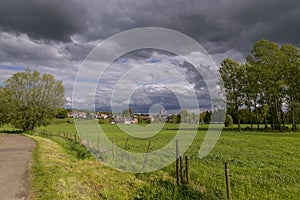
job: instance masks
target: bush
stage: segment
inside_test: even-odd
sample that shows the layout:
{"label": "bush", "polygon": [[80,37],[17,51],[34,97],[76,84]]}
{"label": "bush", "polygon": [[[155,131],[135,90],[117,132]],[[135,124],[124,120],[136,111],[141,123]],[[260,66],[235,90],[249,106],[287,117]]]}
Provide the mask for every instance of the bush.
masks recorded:
{"label": "bush", "polygon": [[108,118],[104,119],[102,118],[98,120],[99,124],[108,124],[112,121]]}
{"label": "bush", "polygon": [[224,124],[226,128],[227,127],[233,127],[233,119],[230,114],[227,114],[225,120]]}
{"label": "bush", "polygon": [[60,119],[64,119],[68,117],[68,113],[67,110],[63,109],[58,109],[57,112],[56,118]]}

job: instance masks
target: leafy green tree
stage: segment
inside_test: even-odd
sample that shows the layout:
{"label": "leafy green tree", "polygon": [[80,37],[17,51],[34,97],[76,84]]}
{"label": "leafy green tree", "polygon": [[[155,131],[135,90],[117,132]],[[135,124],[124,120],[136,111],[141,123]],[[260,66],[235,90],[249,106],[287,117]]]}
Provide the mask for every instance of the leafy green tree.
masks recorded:
{"label": "leafy green tree", "polygon": [[65,101],[64,94],[64,87],[61,81],[56,81],[52,75],[48,74],[41,75],[38,71],[32,71],[28,68],[23,72],[19,72],[15,74],[7,80],[5,81],[4,88],[4,96],[7,96],[5,101],[7,112],[7,118],[9,122],[17,128],[24,130],[22,131],[34,130],[35,127],[48,124],[49,118],[54,117],[55,109],[63,106]]}
{"label": "leafy green tree", "polygon": [[188,111],[189,110],[184,109],[180,111],[181,118],[181,122],[184,123],[189,123],[189,119],[190,115]]}
{"label": "leafy green tree", "polygon": [[204,119],[206,112],[201,112],[199,115],[199,124],[200,124],[204,123]]}
{"label": "leafy green tree", "polygon": [[212,111],[206,111],[203,119],[203,122],[207,124],[210,124],[211,119]]}
{"label": "leafy green tree", "polygon": [[[255,70],[253,66],[247,62],[243,65],[244,69],[244,77],[242,85],[242,91],[245,98],[244,99],[245,106],[247,107],[248,112],[245,113],[249,114],[247,116],[247,120],[243,120],[246,121],[251,125],[251,130],[253,130],[253,122],[254,116],[252,112],[252,108],[253,109],[256,107],[257,103],[258,92],[257,88],[258,88],[256,80],[256,75]],[[257,123],[258,128],[259,130],[259,123]]]}
{"label": "leafy green tree", "polygon": [[176,123],[181,123],[181,116],[182,115],[178,114],[177,115]]}
{"label": "leafy green tree", "polygon": [[196,124],[200,123],[199,122],[199,116],[197,115],[193,112],[191,114],[191,123]]}
{"label": "leafy green tree", "polygon": [[[251,65],[255,67],[257,75],[261,78],[257,81],[260,85],[260,93],[259,97],[261,106],[268,105],[270,109],[267,111],[271,113],[271,124],[273,129],[278,129],[281,131],[282,118],[281,117],[283,100],[284,98],[282,91],[284,87],[284,80],[282,71],[284,70],[282,63],[283,55],[279,47],[276,43],[264,39],[258,41],[255,43],[251,53],[248,57],[248,61]],[[265,115],[265,130],[267,127],[267,119]]]}
{"label": "leafy green tree", "polygon": [[173,123],[177,123],[177,115],[173,114],[171,116],[171,121],[169,122]]}
{"label": "leafy green tree", "polygon": [[228,104],[228,107],[233,107],[232,111],[236,113],[237,117],[238,129],[239,131],[241,129],[240,122],[240,116],[239,112],[240,108],[244,105],[244,95],[243,90],[244,68],[236,61],[228,58],[223,61],[219,70],[220,78],[221,76],[222,86],[224,87],[226,99]]}
{"label": "leafy green tree", "polygon": [[[262,39],[255,43],[251,52],[247,57],[245,64],[241,64],[231,59],[225,59],[222,63],[219,73],[222,80],[227,101],[228,112],[233,117],[233,121],[238,123],[251,123],[251,130],[254,117],[259,130],[259,123],[263,121],[266,131],[268,128],[268,124],[271,124],[271,128],[281,131],[284,130],[286,121],[289,117],[292,124],[292,130],[295,131],[299,122],[300,110],[300,49],[290,45],[282,45],[281,47],[276,43]],[[287,112],[283,108],[288,108]]]}
{"label": "leafy green tree", "polygon": [[288,108],[290,112],[291,116],[292,130],[296,132],[297,126],[296,127],[297,121],[297,115],[300,115],[299,111],[300,109],[300,55],[300,49],[290,45],[282,45],[281,50],[284,55],[283,56],[282,62],[285,69],[284,73],[283,74],[285,82],[285,91],[287,102]]}

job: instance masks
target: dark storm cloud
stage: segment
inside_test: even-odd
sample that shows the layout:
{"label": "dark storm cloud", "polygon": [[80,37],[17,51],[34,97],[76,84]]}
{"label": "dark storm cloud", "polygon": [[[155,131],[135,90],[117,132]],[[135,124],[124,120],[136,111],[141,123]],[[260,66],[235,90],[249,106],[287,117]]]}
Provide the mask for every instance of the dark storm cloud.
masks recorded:
{"label": "dark storm cloud", "polygon": [[81,32],[85,27],[86,12],[84,7],[75,1],[71,0],[66,0],[62,1],[58,0],[53,0],[49,1],[43,0],[28,0],[24,1],[16,0],[1,0],[0,13],[0,25],[2,30],[17,33],[25,33],[35,39],[45,39],[65,41],[70,41],[70,35]]}
{"label": "dark storm cloud", "polygon": [[240,50],[249,50],[249,46],[252,46],[254,42],[263,38],[274,41],[280,43],[289,43],[297,46],[300,42],[299,33],[300,35],[300,29],[298,25],[296,25],[300,23],[300,1],[294,0],[286,1],[282,1],[278,0],[270,1],[262,0],[264,1],[248,1],[243,4],[239,5],[240,4],[233,5],[232,11],[228,14],[227,18],[232,22],[232,26],[239,34],[239,46]]}
{"label": "dark storm cloud", "polygon": [[86,5],[89,12],[89,27],[86,32],[81,36],[88,40],[95,40],[100,38],[104,39],[112,35],[128,29],[149,26],[156,26],[174,29],[186,34],[199,42],[212,54],[219,53],[224,53],[229,50],[234,49],[240,51],[244,54],[249,52],[252,46],[255,41],[264,38],[280,42],[287,42],[293,44],[298,44],[300,31],[297,25],[300,20],[300,2],[296,0],[285,1],[277,0],[272,1],[260,0],[232,0],[222,1],[218,0],[204,1],[176,0],[170,1],[164,0],[142,1],[131,0],[125,1],[116,1],[112,0],[104,4],[103,1],[97,1]]}
{"label": "dark storm cloud", "polygon": [[[25,1],[11,0],[2,0],[0,8],[0,26],[3,31],[12,31],[16,33],[25,33],[36,39],[45,39],[65,41],[70,41],[71,36],[77,34],[83,43],[91,41],[101,40],[125,30],[133,28],[149,26],[156,26],[170,28],[184,33],[200,42],[211,54],[224,53],[232,48],[245,53],[250,51],[253,42],[262,38],[273,40],[280,43],[286,42],[296,45],[300,42],[299,36],[300,32],[300,27],[298,26],[300,19],[300,1],[296,0],[291,0],[287,1],[277,0],[270,1],[264,0],[228,0],[224,1],[216,0],[205,1],[185,0],[175,0],[171,1],[163,0],[141,1],[133,0],[121,1],[117,0],[105,1],[94,1],[90,0],[84,1],[69,0],[63,1],[55,0],[49,1],[29,0]],[[82,56],[78,47],[69,45],[67,49],[71,54]]]}

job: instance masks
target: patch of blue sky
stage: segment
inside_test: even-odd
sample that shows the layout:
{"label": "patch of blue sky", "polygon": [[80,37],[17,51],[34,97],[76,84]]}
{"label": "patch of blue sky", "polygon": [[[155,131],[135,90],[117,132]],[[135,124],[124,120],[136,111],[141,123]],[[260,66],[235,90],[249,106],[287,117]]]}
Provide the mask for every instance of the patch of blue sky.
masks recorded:
{"label": "patch of blue sky", "polygon": [[147,63],[158,63],[162,60],[158,59],[149,59],[148,58]]}
{"label": "patch of blue sky", "polygon": [[8,70],[15,71],[24,71],[26,67],[22,66],[14,66],[0,65],[0,69]]}
{"label": "patch of blue sky", "polygon": [[119,58],[117,62],[120,63],[124,63],[128,62],[128,59],[126,58],[120,58],[120,60]]}

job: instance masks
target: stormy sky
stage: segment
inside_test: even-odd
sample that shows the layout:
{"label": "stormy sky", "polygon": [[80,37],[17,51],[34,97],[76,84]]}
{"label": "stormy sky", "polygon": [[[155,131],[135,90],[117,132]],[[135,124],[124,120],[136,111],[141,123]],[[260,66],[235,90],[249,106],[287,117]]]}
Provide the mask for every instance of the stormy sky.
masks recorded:
{"label": "stormy sky", "polygon": [[[133,28],[150,27],[160,27],[178,31],[190,37],[203,46],[218,67],[223,59],[230,57],[243,62],[246,55],[250,53],[254,42],[263,38],[274,41],[280,44],[286,43],[298,46],[300,42],[300,1],[296,0],[207,0],[203,1],[191,0],[146,0],[113,0],[109,1],[95,0],[46,0],[0,0],[0,85],[15,72],[22,71],[27,67],[38,70],[43,73],[53,74],[57,79],[63,81],[66,91],[67,107],[71,107],[73,84],[82,64],[93,48],[111,36]],[[159,104],[171,109],[178,109],[178,100],[175,98],[177,94],[160,81],[167,81],[158,76],[154,65],[170,66],[185,77],[190,85],[184,85],[173,76],[167,76],[171,85],[177,85],[178,92],[182,94],[185,99],[189,98],[187,94],[193,90],[199,100],[201,110],[209,106],[207,91],[201,77],[191,65],[177,55],[159,50],[140,50],[120,56],[110,67],[106,72],[105,80],[97,79],[99,84],[94,94],[97,108],[107,109],[111,104],[111,95],[121,75],[128,74],[129,66],[151,65],[152,70],[147,71],[149,77],[154,76],[157,80],[151,84],[149,80],[143,88],[140,81],[131,77],[142,77],[143,71],[138,69],[134,70],[127,77],[126,88],[135,87],[128,102],[137,108],[136,112],[143,112],[154,104]],[[88,102],[87,96],[93,96],[82,91],[81,99],[72,100],[79,102]],[[91,80],[80,81],[88,87]],[[141,102],[147,102],[147,107],[143,106]],[[139,87],[133,84],[139,82]]]}

